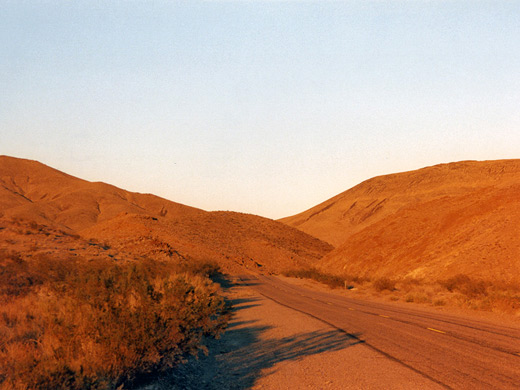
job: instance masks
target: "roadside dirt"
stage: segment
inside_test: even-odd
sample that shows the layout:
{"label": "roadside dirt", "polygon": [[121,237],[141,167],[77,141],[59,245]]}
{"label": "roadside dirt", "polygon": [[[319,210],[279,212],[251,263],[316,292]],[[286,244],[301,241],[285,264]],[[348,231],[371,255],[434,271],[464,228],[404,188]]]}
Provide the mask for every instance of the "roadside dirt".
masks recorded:
{"label": "roadside dirt", "polygon": [[262,296],[235,280],[234,286],[228,288],[226,292],[234,307],[234,315],[228,329],[220,339],[210,342],[210,354],[193,360],[153,384],[146,386],[141,390],[192,389],[430,389],[438,389],[442,387],[368,348],[354,338],[318,320],[280,305]]}

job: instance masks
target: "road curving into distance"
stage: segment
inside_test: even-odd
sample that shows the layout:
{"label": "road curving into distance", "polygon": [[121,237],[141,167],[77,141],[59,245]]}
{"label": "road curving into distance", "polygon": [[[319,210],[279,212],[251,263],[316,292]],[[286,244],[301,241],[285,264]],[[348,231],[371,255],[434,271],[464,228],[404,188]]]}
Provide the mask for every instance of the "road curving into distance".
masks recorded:
{"label": "road curving into distance", "polygon": [[347,298],[335,294],[311,290],[287,283],[273,276],[257,275],[241,275],[240,279],[242,284],[248,286],[267,298],[281,305],[320,320],[362,342],[365,346],[434,382],[448,389],[520,389],[520,328],[499,325],[458,316]]}

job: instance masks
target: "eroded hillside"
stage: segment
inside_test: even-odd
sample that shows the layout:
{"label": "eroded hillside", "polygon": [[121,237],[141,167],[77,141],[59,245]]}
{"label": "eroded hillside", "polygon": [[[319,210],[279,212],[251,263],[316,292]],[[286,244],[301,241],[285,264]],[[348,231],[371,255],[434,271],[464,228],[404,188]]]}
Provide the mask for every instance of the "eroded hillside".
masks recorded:
{"label": "eroded hillside", "polygon": [[485,188],[503,188],[520,182],[520,160],[482,161],[469,161],[438,165],[413,171],[376,177],[368,180],[302,213],[279,220],[337,246],[341,245],[348,237],[405,207],[421,204],[437,199],[463,195]]}
{"label": "eroded hillside", "polygon": [[332,273],[371,277],[411,278],[435,280],[462,274],[485,280],[511,282],[520,282],[520,160],[474,162],[470,161],[434,166],[414,171],[373,178],[305,212],[292,217],[286,218],[282,221],[338,246],[323,259],[319,267]]}
{"label": "eroded hillside", "polygon": [[[285,224],[257,216],[231,212],[209,212],[180,204],[149,194],[133,193],[104,183],[84,181],[34,161],[0,156],[0,216],[6,224],[10,221],[21,221],[32,222],[71,234],[77,234],[87,240],[93,238],[129,255],[150,257],[155,259],[214,260],[226,271],[238,271],[244,267],[266,272],[276,272],[302,265],[312,265],[332,249],[330,245]],[[31,246],[38,247],[38,241]],[[56,251],[61,250],[57,243]]]}

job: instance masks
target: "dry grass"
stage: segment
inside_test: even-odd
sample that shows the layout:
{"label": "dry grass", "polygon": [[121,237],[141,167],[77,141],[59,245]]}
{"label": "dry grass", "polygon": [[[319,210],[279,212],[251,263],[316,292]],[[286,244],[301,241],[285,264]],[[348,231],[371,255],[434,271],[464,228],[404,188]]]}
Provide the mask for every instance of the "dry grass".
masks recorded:
{"label": "dry grass", "polygon": [[396,290],[396,283],[395,281],[388,278],[383,277],[378,279],[373,282],[373,287],[376,291],[381,292],[385,290],[392,291]]}
{"label": "dry grass", "polygon": [[294,277],[302,279],[311,279],[327,285],[332,288],[344,287],[346,283],[344,278],[334,275],[324,273],[315,268],[307,268],[303,269],[298,269],[286,271],[282,274],[289,277]]}
{"label": "dry grass", "polygon": [[30,262],[21,259],[17,253],[0,253],[0,389],[114,389],[124,384],[129,384],[141,375],[166,369],[180,363],[187,354],[195,354],[203,348],[201,341],[204,336],[217,336],[227,324],[225,301],[218,295],[217,287],[205,276],[216,270],[213,264],[197,264],[192,270],[188,265],[178,266],[150,261],[134,262],[87,261],[83,259],[66,261],[40,256]]}
{"label": "dry grass", "polygon": [[514,284],[496,283],[475,279],[463,274],[434,282],[409,278],[401,280],[396,280],[384,277],[373,280],[365,277],[343,276],[328,274],[313,268],[287,271],[283,275],[294,277],[311,279],[326,284],[333,288],[344,287],[351,289],[355,288],[359,294],[386,295],[389,300],[429,305],[438,307],[443,306],[461,307],[476,310],[497,312],[516,315],[520,315],[520,287]]}
{"label": "dry grass", "polygon": [[301,279],[310,279],[327,285],[332,288],[345,288],[349,290],[362,285],[370,281],[368,278],[348,275],[342,275],[340,276],[323,272],[315,268],[301,268],[299,269],[294,269],[283,272],[284,276],[300,278]]}
{"label": "dry grass", "polygon": [[471,279],[468,275],[459,274],[446,280],[439,281],[439,284],[444,287],[451,292],[457,291],[469,297],[474,297],[487,295],[487,288],[490,284],[483,281]]}
{"label": "dry grass", "polygon": [[436,306],[453,306],[473,309],[474,310],[489,311],[516,315],[520,314],[520,286],[513,284],[508,284],[497,282],[494,283],[487,281],[476,279],[464,274],[459,274],[452,277],[438,281],[434,283],[412,279],[407,279],[397,282],[393,296],[405,301]]}

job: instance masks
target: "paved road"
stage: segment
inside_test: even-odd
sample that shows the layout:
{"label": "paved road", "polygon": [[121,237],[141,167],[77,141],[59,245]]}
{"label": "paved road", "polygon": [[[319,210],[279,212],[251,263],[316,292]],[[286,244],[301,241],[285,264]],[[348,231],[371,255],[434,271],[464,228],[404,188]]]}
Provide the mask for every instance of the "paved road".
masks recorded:
{"label": "paved road", "polygon": [[471,320],[461,317],[426,311],[346,298],[334,294],[315,291],[286,283],[276,277],[259,275],[240,276],[242,283],[249,286],[264,296],[282,305],[320,320],[362,341],[367,347],[448,389],[520,389],[520,328],[516,328]]}

